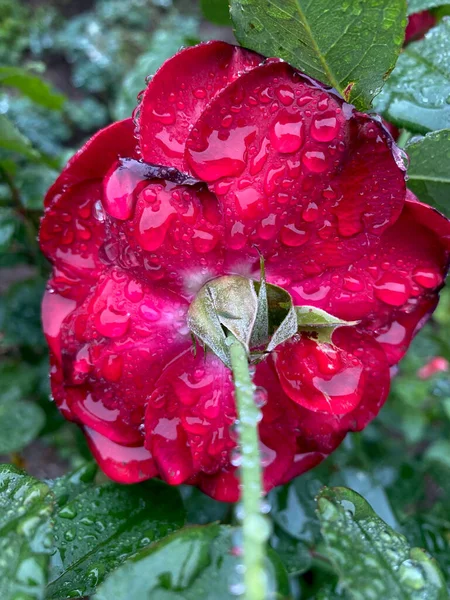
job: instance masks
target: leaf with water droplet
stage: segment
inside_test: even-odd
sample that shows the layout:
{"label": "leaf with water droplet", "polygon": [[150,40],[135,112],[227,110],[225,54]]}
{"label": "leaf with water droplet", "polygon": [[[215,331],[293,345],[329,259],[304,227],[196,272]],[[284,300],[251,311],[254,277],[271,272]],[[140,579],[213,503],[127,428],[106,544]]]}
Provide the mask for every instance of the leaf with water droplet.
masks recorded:
{"label": "leaf with water droplet", "polygon": [[332,343],[332,334],[338,327],[347,326],[353,326],[358,323],[355,321],[345,321],[334,316],[321,309],[311,306],[296,306],[295,309],[298,327],[298,331],[310,335],[314,335],[317,340],[322,343]]}
{"label": "leaf with water droplet", "polygon": [[317,497],[319,518],[326,547],[325,554],[330,560],[339,578],[349,597],[358,600],[365,598],[388,598],[392,600],[442,600],[448,598],[445,582],[437,564],[425,551],[410,547],[406,538],[387,525],[373,510],[366,500],[354,491],[347,488],[322,488]]}
{"label": "leaf with water droplet", "polygon": [[450,128],[430,133],[423,137],[413,139],[405,148],[409,156],[410,162],[408,173],[408,186],[417,196],[423,202],[435,207],[450,217]]}
{"label": "leaf with water droplet", "polygon": [[11,465],[0,465],[0,599],[5,600],[44,600],[50,555],[53,549],[53,543],[50,518],[53,508],[53,496],[48,486]]}
{"label": "leaf with water droplet", "polygon": [[[185,600],[230,600],[233,596],[229,585],[235,586],[240,572],[241,557],[232,552],[233,544],[233,532],[235,528],[213,524],[203,527],[189,527],[173,534],[134,555],[113,573],[108,578],[99,589],[94,600],[127,600],[131,598],[151,598],[155,600],[159,598],[177,598]],[[287,574],[277,554],[270,550],[267,568],[269,581],[274,592],[272,597],[287,598],[289,594]]]}
{"label": "leaf with water droplet", "polygon": [[282,58],[308,75],[335,88],[347,100],[362,110],[369,108],[372,100],[380,91],[387,76],[394,67],[403,42],[406,22],[406,0],[349,0],[345,3],[334,0],[272,0],[268,2],[260,0],[230,0],[231,14],[237,39],[243,46],[259,52],[264,55]]}
{"label": "leaf with water droplet", "polygon": [[380,95],[376,98],[374,104],[375,110],[383,115],[386,119],[399,127],[403,127],[413,132],[422,133],[450,127],[450,18],[444,18],[440,24],[429,31],[424,39],[408,44],[400,56],[396,66]]}
{"label": "leaf with water droplet", "polygon": [[54,485],[58,506],[54,519],[54,532],[57,550],[52,559],[47,599],[65,598],[75,594],[82,596],[92,594],[108,573],[119,565],[129,556],[142,548],[184,525],[185,513],[178,490],[158,481],[149,481],[135,486],[123,486],[112,484],[97,486],[91,483],[95,471],[91,465],[86,465],[74,473],[59,480]]}

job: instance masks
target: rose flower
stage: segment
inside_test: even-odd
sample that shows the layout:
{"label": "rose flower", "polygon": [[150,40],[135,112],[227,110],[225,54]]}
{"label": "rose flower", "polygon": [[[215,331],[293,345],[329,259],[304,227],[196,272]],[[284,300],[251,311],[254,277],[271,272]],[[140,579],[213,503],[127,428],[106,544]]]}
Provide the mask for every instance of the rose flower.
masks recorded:
{"label": "rose flower", "polygon": [[388,394],[391,368],[402,358],[412,339],[434,310],[447,270],[450,247],[449,220],[406,191],[404,158],[380,120],[357,111],[333,90],[309,78],[287,64],[222,42],[210,42],[183,50],[164,63],[145,89],[133,118],[115,123],[94,135],[69,162],[47,194],[40,235],[41,248],[54,267],[43,302],[43,325],[50,349],[52,393],[63,416],[81,425],[94,455],[106,475],[119,482],[132,483],[158,476],[170,484],[191,483],[218,500],[235,501],[240,496],[237,463],[233,458],[236,413],[231,370],[209,349],[193,344],[187,311],[204,286],[230,274],[259,282],[263,259],[266,281],[290,293],[295,307],[314,307],[351,323],[335,330],[329,341],[299,331],[255,363],[256,400],[263,409],[259,430],[265,490],[281,484],[317,465],[338,446],[348,432],[361,430],[376,416]]}

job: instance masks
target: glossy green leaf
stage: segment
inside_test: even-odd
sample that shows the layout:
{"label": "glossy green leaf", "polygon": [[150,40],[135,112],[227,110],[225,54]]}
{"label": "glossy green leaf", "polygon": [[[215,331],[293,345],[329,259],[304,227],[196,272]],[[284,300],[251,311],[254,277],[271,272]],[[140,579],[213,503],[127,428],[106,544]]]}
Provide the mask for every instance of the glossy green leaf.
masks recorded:
{"label": "glossy green leaf", "polygon": [[3,149],[18,153],[32,160],[39,160],[39,153],[32,147],[31,143],[4,114],[0,114],[0,148]]}
{"label": "glossy green leaf", "polygon": [[[57,551],[52,560],[47,599],[57,599],[75,595],[82,596],[92,594],[98,584],[127,557],[156,540],[181,527],[185,519],[184,509],[178,491],[158,481],[151,481],[132,486],[123,486],[112,484],[84,487],[79,475],[75,475],[75,479],[67,479],[65,485],[60,483],[56,488],[58,508],[54,518],[54,529]],[[79,487],[78,494],[74,493],[74,485]],[[89,481],[89,472],[83,476]]]}
{"label": "glossy green leaf", "polygon": [[50,518],[53,507],[52,495],[48,486],[29,476],[12,465],[0,465],[0,599],[5,600],[44,600],[49,560],[53,545]]}
{"label": "glossy green leaf", "polygon": [[389,600],[448,600],[445,582],[437,564],[431,556],[419,548],[411,548],[403,535],[398,533],[380,519],[363,497],[350,489],[339,488],[325,488],[318,494],[318,513],[321,524],[321,531],[326,543],[326,552],[340,578],[340,583],[345,589],[349,597],[358,600],[369,598],[389,598]]}
{"label": "glossy green leaf", "polygon": [[49,84],[36,75],[22,68],[9,66],[0,66],[0,86],[4,86],[13,87],[19,90],[35,102],[47,108],[55,110],[60,110],[65,102],[65,97],[52,89]]}
{"label": "glossy green leaf", "polygon": [[316,476],[316,472],[314,471],[295,479],[287,485],[276,487],[269,495],[269,501],[272,507],[271,514],[276,525],[287,535],[297,541],[302,542],[307,546],[315,546],[320,540],[319,524],[315,512],[316,506],[315,497],[323,485],[322,481]]}
{"label": "glossy green leaf", "polygon": [[339,319],[323,310],[312,306],[296,306],[295,310],[299,332],[311,333],[315,334],[318,341],[324,343],[331,343],[332,333],[338,328],[344,326],[353,326],[358,322],[352,321],[352,322]]}
{"label": "glossy green leaf", "polygon": [[[233,528],[214,524],[209,526],[186,528],[143,550],[128,560],[108,577],[95,596],[95,600],[129,600],[133,598],[157,600],[169,599],[174,600],[231,600],[236,597],[230,590],[230,586],[239,582],[239,574],[236,570],[240,558],[231,553],[232,545]],[[273,598],[286,598],[288,594],[288,586],[287,575],[275,554],[271,555],[268,567],[268,575],[278,592]]]}
{"label": "glossy green leaf", "polygon": [[420,200],[437,208],[450,217],[450,128],[428,134],[421,138],[412,140],[405,149],[410,159],[410,165],[408,171],[408,186],[417,196]]}
{"label": "glossy green leaf", "polygon": [[375,102],[375,110],[383,115],[389,121],[400,127],[404,127],[411,131],[421,133],[450,127],[450,18],[444,18],[439,25],[430,30],[424,39],[408,44],[400,56],[395,69]]}
{"label": "glossy green leaf", "polygon": [[231,24],[230,20],[230,16],[228,0],[201,0],[201,9],[204,16],[207,20],[215,24],[220,25],[226,26]]}
{"label": "glossy green leaf", "polygon": [[266,56],[276,56],[282,58],[308,75],[335,88],[346,99],[360,109],[367,109],[382,87],[385,79],[394,67],[403,42],[406,19],[406,0],[293,0],[230,0],[231,15],[238,41],[244,46],[257,51]]}
{"label": "glossy green leaf", "polygon": [[448,0],[408,0],[407,11],[408,15],[420,12],[426,10],[446,5],[448,4]]}

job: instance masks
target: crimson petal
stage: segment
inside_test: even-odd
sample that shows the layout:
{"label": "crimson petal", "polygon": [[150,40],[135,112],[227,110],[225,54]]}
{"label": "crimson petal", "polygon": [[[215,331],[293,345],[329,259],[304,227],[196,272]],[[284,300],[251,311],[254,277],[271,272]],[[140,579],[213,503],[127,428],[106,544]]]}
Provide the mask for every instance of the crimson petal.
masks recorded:
{"label": "crimson petal", "polygon": [[145,91],[138,109],[139,136],[142,158],[147,162],[176,167],[182,171],[186,169],[184,158],[184,147],[191,127],[211,99],[227,85],[242,73],[261,63],[264,58],[250,51],[219,41],[213,41],[185,49],[166,61],[153,77]]}
{"label": "crimson petal", "polygon": [[[212,100],[202,113],[191,132],[186,144],[186,159],[195,175],[207,182],[223,204],[226,217],[226,242],[229,250],[236,250],[240,260],[256,245],[268,261],[267,270],[270,275],[270,255],[275,253],[273,270],[310,274],[331,266],[346,264],[365,253],[367,249],[399,216],[405,199],[404,167],[392,139],[380,122],[358,113],[330,90],[301,74],[285,63],[268,61],[239,77]],[[253,261],[258,257],[252,252]]]}

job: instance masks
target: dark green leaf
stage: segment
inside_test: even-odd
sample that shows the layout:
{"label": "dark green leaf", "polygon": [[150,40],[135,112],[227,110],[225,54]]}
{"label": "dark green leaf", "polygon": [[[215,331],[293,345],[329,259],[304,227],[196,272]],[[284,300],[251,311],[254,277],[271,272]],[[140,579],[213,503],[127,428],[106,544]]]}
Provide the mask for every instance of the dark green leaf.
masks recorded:
{"label": "dark green leaf", "polygon": [[49,558],[53,544],[50,519],[52,508],[52,495],[47,485],[32,478],[11,465],[0,465],[0,596],[2,600],[43,600],[47,578]]}
{"label": "dark green leaf", "polygon": [[[185,516],[180,496],[177,490],[157,481],[151,481],[130,487],[111,484],[85,487],[78,471],[74,477],[58,484],[56,488],[58,507],[54,520],[54,529],[57,551],[52,560],[48,593],[48,599],[65,598],[75,594],[83,596],[91,594],[108,573],[122,563],[124,559],[143,547],[184,525]],[[89,469],[83,478],[89,482]],[[76,494],[77,486],[80,493]]]}
{"label": "dark green leaf", "polygon": [[389,600],[446,600],[448,596],[443,577],[434,559],[424,551],[418,548],[411,548],[404,536],[398,533],[381,520],[362,496],[346,488],[324,488],[318,495],[319,517],[328,555],[349,597],[359,600],[363,598],[389,598]]}
{"label": "dark green leaf", "polygon": [[0,328],[2,329],[6,343],[32,348],[36,352],[43,352],[46,347],[45,341],[42,332],[40,312],[41,312],[41,301],[45,288],[45,284],[40,278],[22,281],[12,285],[8,290],[3,299],[3,314],[0,320]]}
{"label": "dark green leaf", "polygon": [[120,88],[114,110],[115,119],[123,119],[128,117],[136,106],[136,98],[140,91],[144,89],[146,78],[152,76],[165,60],[171,57],[183,46],[187,45],[190,40],[197,37],[198,29],[198,19],[193,16],[173,14],[167,17],[153,34],[152,38],[147,51],[139,56],[132,68],[128,69],[127,74]]}
{"label": "dark green leaf", "polygon": [[276,551],[289,575],[298,575],[310,570],[312,563],[312,556],[307,545],[303,542],[297,540],[288,535],[281,529],[277,528],[276,532],[271,536],[271,545]]}
{"label": "dark green leaf", "polygon": [[333,0],[230,0],[231,14],[237,39],[244,46],[257,51],[266,56],[276,56],[282,58],[308,75],[332,86],[359,109],[368,109],[375,95],[379,93],[388,74],[394,67],[403,42],[406,19],[406,0],[348,0],[344,2]]}
{"label": "dark green leaf", "polygon": [[448,4],[448,0],[408,0],[407,11],[408,15],[420,12],[424,10],[446,5]]}
{"label": "dark green leaf", "polygon": [[4,66],[0,66],[0,85],[10,86],[19,90],[35,102],[47,108],[57,110],[61,109],[65,100],[64,96],[52,90],[50,86],[39,77],[32,73],[19,67]]}
{"label": "dark green leaf", "polygon": [[408,187],[417,195],[420,200],[437,208],[445,214],[450,217],[450,128],[428,134],[424,138],[414,139],[407,145],[406,150],[410,159]]}
{"label": "dark green leaf", "polygon": [[228,0],[201,0],[201,9],[204,16],[209,21],[218,25],[222,25],[226,26],[231,24],[230,20],[230,16]]}
{"label": "dark green leaf", "polygon": [[232,510],[233,505],[229,503],[221,502],[214,500],[195,487],[186,485],[179,488],[182,495],[183,501],[187,514],[187,523],[194,525],[205,525],[217,521],[224,521]]}
{"label": "dark green leaf", "polygon": [[0,114],[0,148],[20,154],[32,160],[39,160],[39,154],[32,146],[30,142],[15,126],[5,115]]}
{"label": "dark green leaf", "polygon": [[45,415],[42,409],[34,402],[21,399],[13,403],[0,400],[0,454],[8,454],[12,452],[21,450],[36,438],[45,423]]}
{"label": "dark green leaf", "polygon": [[414,132],[423,133],[450,127],[450,104],[448,100],[450,96],[450,18],[444,18],[442,22],[428,33],[424,39],[408,45],[400,56],[394,71],[388,80],[382,92],[375,101],[375,110],[383,114],[385,118],[400,127],[404,127]]}
{"label": "dark green leaf", "polygon": [[[240,559],[231,553],[233,528],[214,524],[209,526],[186,528],[143,550],[128,560],[109,577],[96,594],[95,600],[128,600],[132,598],[159,600],[230,600],[236,597],[229,591],[239,574],[235,571]],[[288,594],[287,576],[278,558],[273,553],[268,568],[270,577],[278,592],[277,598],[286,598]]]}
{"label": "dark green leaf", "polygon": [[18,218],[16,214],[12,209],[8,208],[0,208],[0,253],[6,252],[11,245],[15,234],[20,224]]}
{"label": "dark green leaf", "polygon": [[36,388],[36,371],[32,366],[25,363],[15,363],[10,360],[3,360],[0,366],[0,454],[6,454],[20,450],[37,437],[45,422],[45,413],[38,404],[27,400]]}
{"label": "dark green leaf", "polygon": [[272,506],[271,514],[274,521],[280,529],[292,538],[309,546],[315,545],[320,539],[319,524],[315,512],[316,505],[315,497],[323,485],[314,472],[308,473],[286,485],[275,488],[269,495],[269,500]]}
{"label": "dark green leaf", "polygon": [[70,473],[52,481],[49,484],[55,497],[57,507],[61,508],[76,498],[80,494],[90,489],[98,470],[97,465],[92,462],[84,464]]}

